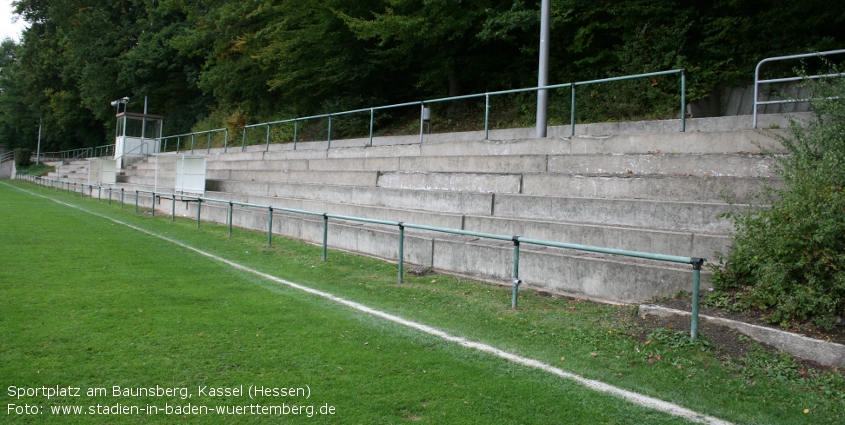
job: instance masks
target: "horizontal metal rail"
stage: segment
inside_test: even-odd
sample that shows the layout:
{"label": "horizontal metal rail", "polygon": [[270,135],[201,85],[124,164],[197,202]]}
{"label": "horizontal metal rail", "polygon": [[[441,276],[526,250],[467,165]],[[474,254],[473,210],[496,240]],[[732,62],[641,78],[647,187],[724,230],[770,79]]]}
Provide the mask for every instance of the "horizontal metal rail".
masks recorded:
{"label": "horizontal metal rail", "polygon": [[758,124],[758,107],[762,105],[792,103],[805,102],[813,100],[815,98],[801,99],[788,99],[759,102],[759,86],[762,84],[797,81],[811,79],[832,78],[845,76],[845,73],[822,74],[818,75],[801,76],[773,79],[759,80],[760,69],[764,63],[786,60],[825,56],[839,54],[845,54],[845,49],[792,55],[766,58],[760,61],[755,68],[754,83],[753,123],[753,128],[757,128]]}
{"label": "horizontal metal rail", "polygon": [[168,197],[174,201],[177,197],[193,199],[198,201],[197,215],[196,219],[199,226],[202,202],[211,202],[229,205],[227,219],[230,237],[232,232],[233,205],[268,210],[268,246],[272,245],[272,212],[279,211],[314,216],[323,218],[323,261],[327,256],[327,227],[329,218],[349,221],[398,227],[400,234],[398,265],[399,264],[398,281],[402,283],[403,271],[404,229],[408,228],[512,242],[514,247],[514,265],[513,274],[514,294],[521,283],[518,277],[519,247],[521,243],[590,252],[693,265],[693,272],[691,338],[697,339],[700,283],[700,271],[705,259],[617,249],[528,238],[516,236],[485,233],[456,229],[437,227],[418,224],[334,214],[234,201],[140,190],[136,190],[136,208],[138,193],[149,193],[153,199],[152,211],[155,211],[155,197]]}
{"label": "horizontal metal rail", "polygon": [[[207,134],[207,144],[206,153],[210,153],[210,147],[213,134],[223,132],[224,134],[224,153],[227,152],[228,146],[228,135],[229,133],[228,128],[220,128],[218,129],[206,130],[202,131],[166,136],[161,137],[154,139],[158,142],[159,152],[166,152],[167,148],[167,141],[174,138],[177,139],[177,144],[176,153],[178,153],[180,149],[181,139],[189,137],[191,138],[191,154],[195,153],[194,152],[195,137],[200,135]],[[162,141],[164,144],[162,147]]]}
{"label": "horizontal metal rail", "polygon": [[680,78],[680,131],[685,132],[686,117],[685,113],[686,93],[685,69],[677,69],[664,71],[624,76],[544,86],[490,92],[441,98],[373,107],[294,118],[247,125],[243,127],[242,144],[242,152],[246,147],[247,130],[266,126],[265,152],[269,150],[271,126],[286,123],[294,123],[294,130],[293,149],[296,150],[298,139],[298,127],[300,122],[317,119],[328,119],[327,148],[331,149],[332,123],[332,118],[347,115],[359,113],[370,113],[369,134],[369,146],[373,144],[374,115],[376,111],[395,108],[414,106],[420,106],[420,143],[423,143],[424,129],[424,108],[429,104],[485,97],[484,140],[489,139],[489,124],[490,100],[491,96],[567,88],[571,88],[570,128],[571,136],[575,136],[576,114],[575,102],[576,92],[576,87],[620,81],[678,74]]}

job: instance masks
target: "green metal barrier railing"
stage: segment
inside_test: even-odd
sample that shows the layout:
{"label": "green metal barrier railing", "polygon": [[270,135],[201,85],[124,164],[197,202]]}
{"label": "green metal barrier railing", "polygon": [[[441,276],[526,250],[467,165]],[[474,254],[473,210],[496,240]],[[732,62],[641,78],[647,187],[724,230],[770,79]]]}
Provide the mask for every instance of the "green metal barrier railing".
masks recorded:
{"label": "green metal barrier railing", "polygon": [[[170,194],[152,191],[136,190],[136,212],[138,201],[138,194],[145,193],[152,195],[153,216],[156,197],[168,197],[174,201],[178,197],[198,201],[196,220],[198,229],[201,218],[201,203],[206,202],[217,203],[227,205],[227,220],[229,236],[232,235],[233,205],[268,210],[268,246],[272,246],[273,211],[277,211],[321,217],[323,222],[322,257],[323,261],[327,261],[328,223],[329,219],[335,219],[396,227],[399,231],[398,260],[398,282],[403,283],[404,251],[404,230],[408,228],[512,242],[514,251],[513,274],[513,289],[512,308],[516,308],[518,288],[521,283],[519,275],[520,244],[527,244],[622,256],[683,264],[693,265],[691,338],[696,340],[698,333],[700,278],[701,268],[706,260],[698,258],[641,252],[551,241],[514,236],[493,234],[438,227],[402,222],[366,218],[279,207],[195,196]],[[171,220],[176,219],[171,208]]]}
{"label": "green metal barrier railing", "polygon": [[570,88],[571,94],[570,122],[571,136],[575,136],[576,116],[575,100],[576,96],[576,87],[620,81],[678,74],[680,78],[680,131],[685,133],[686,123],[685,109],[686,99],[685,94],[686,90],[685,69],[672,70],[617,77],[561,84],[539,87],[535,87],[450,97],[375,107],[297,118],[248,125],[243,128],[242,144],[241,151],[245,150],[248,129],[266,127],[265,151],[269,150],[271,139],[270,126],[286,123],[294,123],[293,149],[295,150],[298,142],[298,130],[300,122],[317,119],[328,119],[328,125],[327,148],[331,148],[332,124],[332,118],[346,115],[369,112],[370,116],[369,127],[369,141],[367,145],[371,146],[373,141],[374,115],[376,111],[401,107],[420,106],[420,140],[422,144],[424,132],[424,108],[429,104],[485,97],[484,136],[485,140],[489,138],[490,97],[492,96],[566,88]]}
{"label": "green metal barrier railing", "polygon": [[72,149],[63,151],[49,152],[42,152],[40,155],[41,160],[54,159],[59,159],[63,161],[79,159],[103,157],[108,156],[114,156],[115,144],[93,147]]}
{"label": "green metal barrier railing", "polygon": [[191,142],[190,147],[191,154],[194,154],[195,142],[195,137],[200,135],[207,134],[207,142],[206,153],[210,153],[212,138],[215,133],[224,133],[224,153],[227,152],[228,146],[229,133],[228,128],[219,128],[221,129],[216,129],[183,134],[160,137],[156,139],[159,144],[159,152],[167,152],[167,140],[176,138],[176,153],[180,152],[181,142],[182,138],[190,137]]}
{"label": "green metal barrier railing", "polygon": [[[327,262],[328,232],[329,219],[341,220],[395,227],[399,230],[398,241],[398,284],[403,282],[405,228],[407,228],[509,242],[513,244],[512,295],[512,309],[517,307],[518,289],[522,282],[519,277],[520,246],[526,244],[629,257],[691,265],[693,269],[692,296],[692,308],[690,334],[691,339],[697,339],[699,323],[700,285],[701,269],[706,260],[702,258],[679,256],[609,248],[536,239],[517,236],[494,234],[439,227],[396,221],[374,219],[280,207],[187,195],[183,195],[153,191],[135,190],[135,211],[139,213],[139,194],[149,194],[151,198],[151,215],[155,216],[155,202],[163,198],[171,200],[171,221],[175,220],[175,203],[177,199],[197,201],[196,218],[198,229],[201,221],[202,202],[227,205],[227,217],[228,235],[232,236],[233,227],[234,205],[268,211],[267,246],[272,246],[273,211],[279,211],[322,218],[322,260]],[[33,176],[17,175],[17,179],[55,189],[55,181]],[[103,186],[79,185],[79,191],[84,197],[84,188],[88,188],[89,198],[93,198],[93,188],[98,188],[98,202]],[[124,204],[124,191],[121,187],[120,201],[122,209]],[[110,201],[113,188],[107,187]]]}

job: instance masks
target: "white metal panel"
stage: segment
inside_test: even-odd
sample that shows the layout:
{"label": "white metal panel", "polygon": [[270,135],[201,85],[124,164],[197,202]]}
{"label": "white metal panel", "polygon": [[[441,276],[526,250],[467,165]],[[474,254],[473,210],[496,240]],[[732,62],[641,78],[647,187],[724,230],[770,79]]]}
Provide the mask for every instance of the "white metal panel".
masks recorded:
{"label": "white metal panel", "polygon": [[205,192],[206,168],[206,157],[198,155],[175,154],[172,153],[168,154],[156,154],[156,163],[155,192],[167,192],[177,194],[195,195],[204,196]]}
{"label": "white metal panel", "polygon": [[117,161],[112,159],[94,158],[88,158],[88,184],[93,185],[113,185],[116,183],[117,169]]}
{"label": "white metal panel", "polygon": [[112,185],[116,185],[117,169],[117,161],[112,159],[101,159],[102,163],[101,168],[101,184]]}

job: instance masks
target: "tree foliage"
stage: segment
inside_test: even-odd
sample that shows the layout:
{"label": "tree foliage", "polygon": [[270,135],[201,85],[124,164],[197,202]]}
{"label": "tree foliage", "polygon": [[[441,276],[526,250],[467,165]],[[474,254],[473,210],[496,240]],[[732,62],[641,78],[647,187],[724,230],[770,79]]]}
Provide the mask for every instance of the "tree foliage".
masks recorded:
{"label": "tree foliage", "polygon": [[[126,95],[132,98],[129,111],[141,111],[144,96],[149,96],[151,112],[166,115],[165,133],[172,134],[211,124],[218,116],[223,121],[258,121],[419,99],[531,86],[536,83],[540,0],[250,0],[231,2],[220,0],[19,0],[14,3],[17,13],[30,24],[19,44],[3,41],[0,67],[0,143],[14,147],[34,144],[38,122],[42,123],[45,149],[62,149],[111,143],[114,111],[108,102]],[[552,0],[551,82],[565,82],[684,67],[689,70],[690,98],[700,97],[720,87],[750,80],[755,62],[766,56],[837,48],[845,38],[845,5],[817,0],[790,2],[767,0],[682,1],[678,0]],[[647,103],[630,90],[631,96],[604,99],[602,105]]]}

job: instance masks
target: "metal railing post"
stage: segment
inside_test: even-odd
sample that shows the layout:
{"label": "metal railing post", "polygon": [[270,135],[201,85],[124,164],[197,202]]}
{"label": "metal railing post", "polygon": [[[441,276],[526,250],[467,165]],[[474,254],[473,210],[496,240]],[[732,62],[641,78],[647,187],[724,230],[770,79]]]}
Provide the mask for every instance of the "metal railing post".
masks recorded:
{"label": "metal railing post", "polygon": [[571,84],[571,101],[570,122],[571,132],[570,137],[574,137],[575,133],[575,123],[576,115],[575,110],[576,106],[576,86],[575,83]]}
{"label": "metal railing post", "polygon": [[197,198],[197,226],[198,230],[200,228],[201,218],[201,210],[202,200],[201,198]]}
{"label": "metal railing post", "polygon": [[489,93],[485,93],[485,134],[484,139],[487,140],[489,139],[489,121],[490,101],[490,97]]}
{"label": "metal railing post", "polygon": [[208,133],[207,150],[207,154],[210,153],[210,146],[212,139],[212,133],[210,132]]}
{"label": "metal railing post", "polygon": [[174,196],[171,197],[172,202],[171,203],[171,221],[174,222],[175,220],[175,193]]}
{"label": "metal railing post", "polygon": [[228,207],[229,205],[228,211],[228,215],[227,219],[228,225],[228,235],[231,239],[232,233],[233,212],[233,203],[229,200]]}
{"label": "metal railing post", "polygon": [[331,149],[331,143],[332,123],[332,117],[330,114],[328,117],[328,134],[327,149]]}
{"label": "metal railing post", "polygon": [[224,146],[224,153],[227,153],[228,143],[228,129],[227,127],[225,131]]}
{"label": "metal railing post", "polygon": [[108,194],[108,205],[111,205],[112,195],[112,189],[113,188],[109,187]]}
{"label": "metal railing post", "polygon": [[423,142],[424,132],[424,112],[425,104],[424,102],[420,102],[420,108],[421,106],[420,113],[420,144],[424,143]]}
{"label": "metal railing post", "polygon": [[242,145],[242,152],[244,152],[245,151],[246,135],[247,128],[245,127],[243,128]]}
{"label": "metal railing post", "polygon": [[180,136],[178,137],[177,138],[177,145],[175,153],[176,151],[177,155],[180,149],[181,136]]}
{"label": "metal railing post", "polygon": [[690,337],[694,340],[697,339],[699,319],[699,303],[700,281],[700,273],[704,260],[700,258],[692,258],[691,263],[693,267],[693,277],[692,300],[691,323]]}
{"label": "metal railing post", "polygon": [[155,206],[156,196],[155,192],[152,192],[151,214],[154,218],[155,214]]}
{"label": "metal railing post", "polygon": [[102,188],[101,186],[98,186],[98,204],[101,200],[101,196]]}
{"label": "metal railing post", "polygon": [[374,119],[374,109],[370,107],[370,115],[369,136],[369,146],[372,146],[373,140]]}
{"label": "metal railing post", "polygon": [[[139,197],[137,189],[135,191],[135,212],[138,213],[138,203]],[[83,195],[84,197],[84,194]]]}
{"label": "metal railing post", "polygon": [[327,238],[328,220],[328,216],[325,212],[323,215],[323,233],[322,256],[322,261],[326,262],[327,258]]}
{"label": "metal railing post", "polygon": [[403,283],[403,272],[404,250],[404,230],[405,228],[402,222],[398,222],[399,236],[398,261],[398,283]]}
{"label": "metal railing post", "polygon": [[686,107],[685,88],[686,84],[685,79],[685,69],[680,69],[681,99],[681,132],[685,132]]}
{"label": "metal railing post", "polygon": [[270,124],[267,124],[266,135],[265,152],[269,151],[270,137]]}
{"label": "metal railing post", "polygon": [[124,188],[121,188],[120,197],[121,210],[122,209],[124,209]]}
{"label": "metal railing post", "polygon": [[269,209],[268,222],[268,247],[272,247],[272,236],[273,214],[273,208],[269,206],[268,211]]}
{"label": "metal railing post", "polygon": [[194,140],[195,142],[194,134],[191,134],[191,153],[193,156],[194,152]]}
{"label": "metal railing post", "polygon": [[519,246],[520,248],[519,236],[513,236],[512,240],[514,249],[513,264],[513,277],[512,284],[513,282],[512,297],[512,309],[516,309],[518,301],[518,289],[521,282],[519,279]]}
{"label": "metal railing post", "polygon": [[293,146],[293,150],[296,150],[297,146],[298,136],[298,120],[294,120],[294,135]]}

